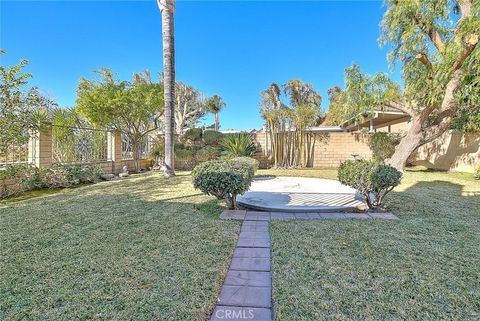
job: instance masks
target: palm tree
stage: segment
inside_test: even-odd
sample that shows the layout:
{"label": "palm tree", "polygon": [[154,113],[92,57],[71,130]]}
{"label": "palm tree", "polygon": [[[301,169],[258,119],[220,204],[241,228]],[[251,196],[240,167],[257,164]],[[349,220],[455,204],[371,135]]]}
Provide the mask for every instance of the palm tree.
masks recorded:
{"label": "palm tree", "polygon": [[162,22],[163,63],[164,102],[165,102],[164,122],[165,142],[165,176],[175,176],[174,167],[174,113],[175,81],[175,59],[174,36],[174,20],[175,0],[157,0],[157,3],[161,12]]}
{"label": "palm tree", "polygon": [[209,112],[214,114],[214,123],[215,123],[214,127],[215,131],[219,131],[219,113],[222,109],[226,107],[226,103],[223,101],[221,97],[215,94],[207,100],[207,109]]}

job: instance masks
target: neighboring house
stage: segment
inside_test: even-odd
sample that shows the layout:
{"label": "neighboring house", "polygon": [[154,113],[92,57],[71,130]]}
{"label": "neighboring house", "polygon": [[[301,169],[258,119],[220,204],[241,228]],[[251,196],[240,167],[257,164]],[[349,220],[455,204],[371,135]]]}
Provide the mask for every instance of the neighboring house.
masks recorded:
{"label": "neighboring house", "polygon": [[409,127],[410,117],[408,114],[393,108],[388,108],[388,109],[365,112],[354,117],[342,123],[340,126],[341,127],[349,131],[358,131],[363,129],[367,129],[371,132],[375,132],[379,131],[384,132],[392,132],[407,131]]}

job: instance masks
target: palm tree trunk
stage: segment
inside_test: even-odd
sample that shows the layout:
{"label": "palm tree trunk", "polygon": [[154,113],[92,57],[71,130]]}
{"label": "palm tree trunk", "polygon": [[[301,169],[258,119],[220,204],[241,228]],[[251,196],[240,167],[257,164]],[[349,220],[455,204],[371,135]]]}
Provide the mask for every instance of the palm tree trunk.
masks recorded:
{"label": "palm tree trunk", "polygon": [[217,112],[215,112],[214,117],[214,123],[215,123],[214,127],[215,131],[218,131],[219,129],[219,113]]}
{"label": "palm tree trunk", "polygon": [[174,176],[174,119],[175,75],[175,60],[174,37],[174,18],[175,0],[156,0],[160,9],[162,18],[162,32],[163,54],[163,69],[164,95],[165,109],[164,116],[165,121],[164,125],[165,135],[165,176]]}

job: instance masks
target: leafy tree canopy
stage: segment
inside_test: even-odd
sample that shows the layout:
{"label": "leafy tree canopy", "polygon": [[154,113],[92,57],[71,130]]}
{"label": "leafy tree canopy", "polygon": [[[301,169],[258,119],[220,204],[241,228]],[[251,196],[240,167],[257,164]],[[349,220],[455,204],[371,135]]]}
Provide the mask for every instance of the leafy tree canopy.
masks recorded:
{"label": "leafy tree canopy", "polygon": [[28,87],[28,82],[32,75],[23,71],[28,62],[27,60],[23,60],[14,66],[8,66],[0,65],[0,149],[3,149],[5,145],[12,145],[23,144],[27,142],[29,137],[28,131],[32,129],[39,129],[43,122],[47,120],[49,110],[55,106],[55,103],[41,94],[37,87]]}
{"label": "leafy tree canopy", "polygon": [[358,65],[355,64],[345,70],[345,90],[338,87],[333,87],[328,90],[330,105],[327,117],[327,123],[334,125],[338,125],[362,113],[377,110],[385,107],[391,101],[399,99],[401,92],[400,86],[389,79],[387,75],[383,73],[379,73],[372,76],[363,73]]}
{"label": "leafy tree canopy", "polygon": [[121,81],[116,78],[114,73],[107,69],[101,69],[93,73],[100,75],[100,79],[91,80],[82,78],[78,87],[76,105],[79,111],[92,123],[99,126],[110,126],[125,132],[134,132],[143,133],[154,130],[158,127],[158,121],[162,114],[164,109],[163,94],[163,85],[152,82],[150,74],[147,72],[135,74],[133,81]]}
{"label": "leafy tree canopy", "polygon": [[158,122],[164,111],[163,84],[153,83],[150,74],[146,72],[135,74],[133,81],[121,81],[116,78],[112,71],[105,69],[101,69],[96,72],[101,78],[93,80],[82,78],[77,90],[76,109],[95,126],[107,126],[118,129],[128,138],[132,145],[132,153],[136,169],[139,170],[139,160],[141,156],[141,145],[147,134],[158,128]]}

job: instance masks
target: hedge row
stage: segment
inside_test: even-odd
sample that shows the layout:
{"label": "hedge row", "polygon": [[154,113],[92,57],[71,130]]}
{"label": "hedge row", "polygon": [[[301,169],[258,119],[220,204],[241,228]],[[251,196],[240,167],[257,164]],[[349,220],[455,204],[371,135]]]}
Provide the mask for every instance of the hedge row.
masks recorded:
{"label": "hedge row", "polygon": [[56,164],[46,168],[39,168],[25,164],[9,165],[5,170],[0,170],[0,198],[4,198],[18,195],[26,191],[44,188],[52,188],[71,187],[69,186],[85,183],[90,183],[98,181],[104,172],[97,166],[93,165],[72,165],[68,166],[64,165]]}

